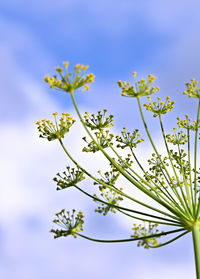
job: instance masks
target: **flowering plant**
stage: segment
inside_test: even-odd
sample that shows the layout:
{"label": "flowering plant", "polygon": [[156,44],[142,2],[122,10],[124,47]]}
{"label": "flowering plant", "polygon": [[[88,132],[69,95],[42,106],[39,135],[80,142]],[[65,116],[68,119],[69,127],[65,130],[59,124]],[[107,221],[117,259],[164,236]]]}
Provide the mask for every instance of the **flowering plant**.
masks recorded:
{"label": "flowering plant", "polygon": [[[118,84],[122,91],[122,96],[135,98],[137,102],[146,133],[154,151],[152,157],[148,160],[149,166],[148,170],[143,166],[134,149],[145,140],[140,135],[137,129],[130,133],[124,127],[120,135],[115,136],[111,131],[114,119],[113,115],[107,115],[107,110],[98,111],[96,115],[87,112],[82,116],[76,103],[74,94],[78,91],[90,90],[88,84],[94,81],[95,76],[91,74],[84,75],[89,66],[77,64],[74,68],[73,73],[69,72],[69,62],[64,62],[65,71],[59,67],[55,68],[59,76],[55,75],[51,78],[48,74],[44,80],[49,84],[50,88],[60,90],[70,95],[79,118],[89,138],[82,138],[87,143],[82,152],[102,152],[110,164],[110,169],[103,174],[99,170],[96,177],[76,161],[65,146],[63,140],[75,121],[69,113],[63,113],[58,121],[57,113],[53,113],[54,121],[44,120],[36,122],[40,136],[50,141],[57,140],[74,165],[74,167],[67,166],[65,171],[61,174],[58,173],[54,180],[57,184],[57,191],[73,187],[98,204],[96,212],[106,215],[110,212],[122,214],[145,223],[133,225],[133,233],[129,238],[109,240],[96,239],[83,234],[83,212],[76,214],[74,209],[72,213],[64,210],[57,213],[54,222],[61,227],[51,230],[55,238],[69,235],[81,237],[92,241],[109,243],[138,241],[138,246],[142,246],[147,249],[161,247],[169,244],[188,233],[192,232],[193,240],[197,279],[200,279],[200,203],[199,184],[200,178],[197,163],[197,152],[200,122],[200,89],[196,80],[192,78],[191,83],[187,83],[184,94],[191,98],[196,98],[198,101],[197,116],[193,123],[187,114],[182,120],[178,117],[177,127],[173,129],[173,133],[166,134],[164,128],[162,120],[163,116],[174,108],[174,103],[168,96],[164,102],[159,96],[156,101],[152,101],[152,94],[159,92],[159,87],[153,85],[156,79],[153,75],[149,75],[147,80],[143,79],[137,81],[135,72],[133,73],[134,83],[118,81]],[[160,154],[153,140],[144,117],[141,100],[146,95],[149,101],[143,105],[147,110],[153,113],[153,117],[158,118],[165,149],[165,156]],[[129,195],[127,191],[117,185],[118,178],[120,175],[155,202],[158,206],[153,206]],[[87,192],[78,183],[87,178],[92,179],[97,190],[95,194]],[[123,200],[130,200],[133,204],[133,208],[121,206]],[[160,231],[158,225],[165,226],[172,226],[175,228]],[[160,242],[165,235],[176,235],[164,242]],[[124,159],[119,151],[120,149],[127,150],[127,155]],[[132,163],[137,164],[139,171],[132,167]],[[191,151],[192,143],[194,143],[193,154]],[[137,205],[143,208],[143,210],[137,209]]]}

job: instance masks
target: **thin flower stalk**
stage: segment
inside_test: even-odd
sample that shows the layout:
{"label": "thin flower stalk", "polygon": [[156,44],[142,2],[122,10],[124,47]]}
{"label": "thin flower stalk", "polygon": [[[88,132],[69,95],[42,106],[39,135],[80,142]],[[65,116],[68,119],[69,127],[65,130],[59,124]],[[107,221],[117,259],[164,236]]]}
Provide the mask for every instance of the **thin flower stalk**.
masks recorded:
{"label": "thin flower stalk", "polygon": [[[162,160],[161,159],[159,154],[156,148],[149,131],[145,120],[144,117],[142,110],[141,103],[140,104],[140,99],[137,97],[138,104],[140,112],[144,126],[150,141],[153,148],[158,157],[159,157],[161,165],[162,165],[163,169],[163,171],[165,171],[170,181],[169,185],[173,184],[172,178],[171,177]],[[182,199],[179,194],[177,190],[175,189],[177,188],[174,188],[177,196],[182,205],[185,211],[186,210],[188,213],[188,210],[185,204],[185,198],[183,193],[182,192],[183,200]]]}

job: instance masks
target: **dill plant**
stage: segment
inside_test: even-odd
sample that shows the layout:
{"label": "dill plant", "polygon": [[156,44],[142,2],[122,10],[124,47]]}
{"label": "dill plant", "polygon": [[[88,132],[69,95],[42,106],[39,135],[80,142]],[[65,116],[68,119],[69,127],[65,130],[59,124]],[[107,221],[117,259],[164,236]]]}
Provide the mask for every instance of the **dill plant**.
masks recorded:
{"label": "dill plant", "polygon": [[[142,221],[142,224],[133,224],[133,233],[129,238],[108,240],[96,239],[83,234],[83,213],[74,211],[70,212],[63,209],[57,213],[53,222],[59,226],[51,230],[55,238],[68,236],[81,237],[92,241],[110,243],[138,241],[138,246],[142,246],[147,249],[152,248],[157,248],[167,245],[188,233],[192,232],[197,278],[200,279],[200,207],[199,184],[200,178],[197,163],[197,149],[199,136],[200,92],[197,81],[193,79],[187,84],[184,94],[191,98],[196,98],[198,102],[196,120],[191,120],[186,113],[185,119],[177,118],[177,126],[171,134],[166,134],[164,128],[162,120],[163,116],[174,108],[174,103],[168,96],[164,102],[159,96],[156,101],[152,101],[151,95],[160,90],[152,84],[156,79],[153,75],[149,75],[147,80],[141,79],[137,81],[135,72],[133,73],[134,83],[118,81],[118,84],[122,91],[122,96],[135,98],[137,103],[145,130],[154,152],[148,161],[149,169],[143,168],[140,158],[136,155],[135,148],[144,141],[137,129],[129,133],[124,127],[120,135],[115,136],[111,131],[114,119],[113,115],[107,115],[107,110],[98,111],[96,115],[87,112],[82,116],[78,108],[75,98],[76,92],[89,90],[89,84],[94,81],[95,76],[91,73],[86,75],[87,66],[78,64],[74,67],[73,72],[69,72],[69,62],[64,62],[64,69],[56,67],[57,74],[52,77],[48,75],[43,79],[53,88],[67,93],[71,98],[78,117],[89,137],[82,138],[86,144],[82,152],[102,152],[110,164],[110,169],[103,174],[99,170],[96,177],[76,161],[65,146],[63,140],[75,121],[69,113],[63,113],[59,119],[57,113],[53,113],[53,121],[44,119],[36,122],[41,139],[45,138],[49,141],[58,140],[65,153],[73,163],[73,167],[68,166],[62,174],[58,173],[54,179],[57,185],[57,190],[63,190],[73,186],[99,205],[95,211],[106,216],[110,212],[123,214],[131,218]],[[165,156],[160,154],[152,138],[143,114],[143,107],[158,118],[165,149]],[[118,176],[122,176],[128,181],[155,202],[158,206],[153,206],[133,197],[117,184]],[[79,183],[86,178],[92,179],[96,190],[95,194],[87,192]],[[134,203],[132,208],[122,207],[121,202],[126,199]],[[126,149],[129,153],[124,158],[120,153],[120,149]],[[157,228],[160,225],[174,228],[161,231]],[[142,106],[140,98],[148,97],[148,102]],[[167,235],[171,237],[162,242],[159,241]],[[140,171],[135,171],[133,163],[137,165]],[[143,210],[137,209],[137,205],[142,206]]]}

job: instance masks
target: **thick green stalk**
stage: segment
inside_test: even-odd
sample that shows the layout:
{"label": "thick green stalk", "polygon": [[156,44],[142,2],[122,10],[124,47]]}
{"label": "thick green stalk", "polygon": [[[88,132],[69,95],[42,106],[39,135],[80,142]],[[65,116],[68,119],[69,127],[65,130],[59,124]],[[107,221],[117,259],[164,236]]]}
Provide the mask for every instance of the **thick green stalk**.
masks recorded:
{"label": "thick green stalk", "polygon": [[193,237],[194,253],[195,257],[196,271],[197,279],[200,279],[200,229],[199,225],[194,225],[192,232]]}

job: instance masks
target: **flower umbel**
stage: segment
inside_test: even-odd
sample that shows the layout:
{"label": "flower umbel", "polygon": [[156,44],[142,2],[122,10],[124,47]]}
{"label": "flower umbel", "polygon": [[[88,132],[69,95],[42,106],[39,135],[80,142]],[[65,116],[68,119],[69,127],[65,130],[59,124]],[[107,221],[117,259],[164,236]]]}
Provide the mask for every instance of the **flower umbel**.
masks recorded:
{"label": "flower umbel", "polygon": [[62,68],[56,66],[56,71],[57,71],[60,77],[60,78],[55,75],[51,78],[50,75],[46,75],[44,79],[45,82],[49,83],[50,87],[50,88],[55,89],[62,90],[62,91],[71,93],[78,89],[83,87],[82,91],[90,90],[89,89],[88,83],[90,83],[94,82],[95,77],[92,73],[88,74],[84,77],[85,72],[88,68],[88,66],[78,64],[74,66],[74,70],[72,74],[69,70],[68,72],[69,62],[63,62],[65,68],[65,72]]}
{"label": "flower umbel", "polygon": [[[155,234],[159,232],[159,231],[157,228],[158,224],[156,224],[148,223],[148,227],[147,228],[145,223],[143,227],[140,223],[139,225],[136,224],[135,223],[133,228],[134,234],[130,236],[132,237],[141,237],[150,236]],[[154,237],[151,237],[138,241],[138,247],[143,246],[144,246],[145,249],[147,249],[158,246],[159,244],[156,238]]]}
{"label": "flower umbel", "polygon": [[177,134],[176,129],[175,127],[174,129],[174,134],[168,134],[166,135],[167,141],[173,144],[174,145],[181,145],[185,144],[188,140],[188,136],[182,131],[178,132]]}
{"label": "flower umbel", "polygon": [[57,117],[58,113],[56,111],[54,114],[53,112],[54,119],[55,121],[53,122],[49,120],[44,119],[36,122],[37,127],[40,134],[39,136],[42,138],[46,138],[48,141],[52,141],[52,140],[64,138],[64,135],[68,132],[69,132],[70,127],[74,124],[75,120],[71,117],[69,113],[62,113],[62,117],[59,120],[59,122],[57,122]]}
{"label": "flower umbel", "polygon": [[106,117],[106,114],[107,110],[105,109],[104,108],[103,112],[99,111],[98,110],[97,115],[91,114],[91,117],[87,111],[85,113],[84,119],[85,117],[85,123],[87,126],[88,127],[92,129],[90,130],[102,130],[106,128],[111,127],[114,125],[113,122],[113,115],[110,115]]}
{"label": "flower umbel", "polygon": [[59,173],[57,173],[57,177],[54,177],[53,180],[57,183],[57,187],[56,190],[60,190],[74,186],[78,183],[85,179],[84,172],[78,169],[76,171],[75,168],[71,168],[68,166],[67,168],[66,166],[66,171],[63,172],[62,175]]}
{"label": "flower umbel", "polygon": [[[123,200],[122,196],[116,193],[116,192],[109,189],[105,189],[105,188],[100,186],[99,189],[101,193],[101,196],[108,204],[101,203],[103,204],[99,205],[97,209],[95,209],[95,212],[102,213],[103,213],[104,217],[110,211],[114,213],[116,213],[117,212],[115,208],[113,206],[119,205],[119,202]],[[120,188],[120,191],[124,190],[122,189],[124,188]],[[96,193],[95,195],[94,193],[94,197],[97,197]],[[96,201],[95,198],[94,201]]]}
{"label": "flower umbel", "polygon": [[85,152],[92,152],[94,153],[100,150],[99,147],[100,145],[102,149],[110,147],[109,146],[109,144],[112,145],[112,140],[114,136],[112,133],[109,133],[109,130],[105,130],[107,131],[100,133],[102,132],[95,132],[96,140],[96,142],[93,140],[90,142],[87,141],[86,137],[83,137],[83,139],[87,144],[88,142],[88,146],[83,148],[82,151]]}
{"label": "flower umbel", "polygon": [[122,96],[129,97],[138,97],[150,95],[158,91],[161,88],[152,86],[153,83],[156,79],[157,78],[150,74],[148,76],[148,80],[142,79],[138,81],[136,81],[136,74],[135,72],[133,73],[135,84],[135,86],[131,85],[131,83],[129,82],[127,83],[126,81],[122,82],[121,80],[117,82],[119,86],[122,90]]}
{"label": "flower umbel", "polygon": [[174,102],[170,100],[170,98],[168,95],[165,102],[161,101],[161,98],[159,97],[156,99],[158,100],[156,104],[156,102],[151,102],[151,96],[148,97],[150,103],[146,104],[148,103],[144,104],[144,105],[148,111],[154,112],[153,117],[157,117],[158,115],[165,114],[169,111],[171,111],[174,107]]}
{"label": "flower umbel", "polygon": [[193,126],[191,123],[191,118],[188,117],[190,116],[186,114],[185,117],[187,117],[183,120],[180,119],[180,117],[177,117],[178,123],[177,123],[180,128],[185,128],[185,129],[194,131],[198,130],[199,127],[200,129],[200,124],[199,122],[197,126],[197,121],[194,120],[193,122]]}
{"label": "flower umbel", "polygon": [[84,217],[81,211],[77,213],[79,214],[75,215],[75,210],[72,210],[72,214],[71,215],[69,211],[65,211],[64,209],[57,213],[56,216],[57,217],[53,222],[58,225],[63,229],[52,229],[51,232],[55,234],[54,237],[55,238],[61,237],[62,236],[66,236],[64,237],[71,235],[75,238],[77,237],[76,235],[78,232],[83,231],[82,225],[84,224],[83,217]]}
{"label": "flower umbel", "polygon": [[121,131],[122,137],[118,136],[116,136],[116,141],[121,143],[116,146],[119,147],[123,149],[127,147],[134,148],[132,147],[136,148],[138,144],[144,141],[144,139],[142,138],[140,138],[140,134],[138,133],[138,129],[135,129],[133,133],[127,132],[125,127],[124,126],[122,133]]}
{"label": "flower umbel", "polygon": [[184,94],[191,98],[196,98],[200,99],[200,88],[198,88],[198,81],[195,79],[191,79],[191,83],[186,83],[186,87],[187,87],[186,91],[184,91],[183,95]]}

